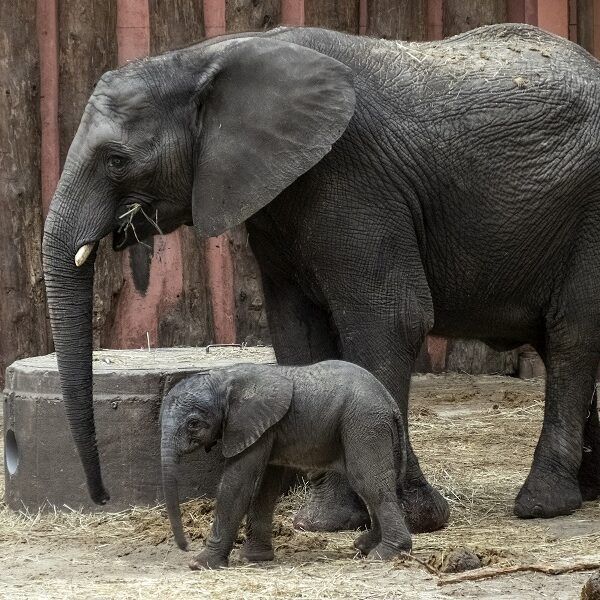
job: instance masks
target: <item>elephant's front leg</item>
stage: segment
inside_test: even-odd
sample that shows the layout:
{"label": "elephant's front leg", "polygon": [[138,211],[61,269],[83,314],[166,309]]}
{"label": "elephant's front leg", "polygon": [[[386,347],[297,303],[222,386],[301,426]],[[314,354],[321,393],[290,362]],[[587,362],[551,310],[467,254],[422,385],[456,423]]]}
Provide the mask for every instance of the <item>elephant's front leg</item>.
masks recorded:
{"label": "elephant's front leg", "polygon": [[237,537],[242,520],[248,509],[253,498],[260,488],[272,446],[272,437],[266,434],[249,448],[226,462],[220,485],[217,494],[214,519],[211,531],[203,551],[193,558],[189,565],[191,569],[195,570],[220,568],[228,565],[228,558]]}
{"label": "elephant's front leg", "polygon": [[277,499],[281,493],[282,483],[285,479],[286,468],[277,466],[269,466],[266,471],[260,489],[252,501],[246,518],[246,540],[240,554],[250,562],[259,562],[273,560],[274,556],[272,541],[273,515]]}
{"label": "elephant's front leg", "polygon": [[[411,375],[415,360],[427,333],[433,325],[433,306],[416,242],[407,226],[403,240],[394,240],[396,254],[371,256],[351,264],[360,270],[345,273],[347,281],[352,283],[352,294],[346,294],[347,282],[339,288],[328,285],[326,291],[340,338],[344,359],[362,366],[375,375],[386,387],[399,405],[407,428],[408,399]],[[449,506],[443,496],[428,483],[422,472],[406,431],[407,466],[404,481],[399,483],[398,492],[405,511],[408,527],[414,533],[437,530],[447,523],[449,516]],[[373,248],[390,250],[390,241],[381,240],[379,244],[373,242]],[[331,271],[329,281],[335,282],[335,274]],[[328,284],[325,278],[322,285]]]}

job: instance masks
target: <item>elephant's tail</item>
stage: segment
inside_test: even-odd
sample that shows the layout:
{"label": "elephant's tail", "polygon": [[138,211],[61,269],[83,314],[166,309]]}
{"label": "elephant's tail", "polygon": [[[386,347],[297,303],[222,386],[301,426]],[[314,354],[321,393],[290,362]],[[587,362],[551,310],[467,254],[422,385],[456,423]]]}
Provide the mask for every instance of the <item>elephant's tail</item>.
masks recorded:
{"label": "elephant's tail", "polygon": [[394,452],[396,463],[397,483],[399,488],[401,488],[404,481],[407,468],[407,436],[403,418],[398,408],[394,407],[394,422],[397,434]]}

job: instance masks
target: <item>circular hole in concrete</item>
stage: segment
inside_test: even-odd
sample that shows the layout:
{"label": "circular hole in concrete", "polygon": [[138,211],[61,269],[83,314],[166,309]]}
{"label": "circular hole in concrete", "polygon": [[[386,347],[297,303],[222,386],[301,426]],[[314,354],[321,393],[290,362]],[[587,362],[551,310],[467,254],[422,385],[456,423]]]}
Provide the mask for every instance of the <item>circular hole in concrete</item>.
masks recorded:
{"label": "circular hole in concrete", "polygon": [[7,469],[10,475],[14,475],[17,470],[19,461],[18,452],[18,447],[15,435],[13,430],[8,429],[5,438],[5,453]]}

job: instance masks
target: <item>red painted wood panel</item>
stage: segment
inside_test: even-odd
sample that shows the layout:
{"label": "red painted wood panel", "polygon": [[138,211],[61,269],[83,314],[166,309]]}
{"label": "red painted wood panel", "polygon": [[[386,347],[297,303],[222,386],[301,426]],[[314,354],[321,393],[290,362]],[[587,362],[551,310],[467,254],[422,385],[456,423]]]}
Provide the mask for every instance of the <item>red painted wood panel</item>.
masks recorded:
{"label": "red painted wood panel", "polygon": [[[233,266],[227,233],[215,238],[209,238],[205,245],[207,274],[211,295],[214,329],[214,338],[217,343],[236,343],[235,312],[235,302],[233,280]],[[207,37],[225,34],[226,28],[226,9],[225,0],[204,0],[204,12],[205,32]]]}
{"label": "red painted wood panel", "polygon": [[204,12],[204,22],[205,34],[207,38],[223,35],[226,31],[226,25],[225,12],[226,14],[225,0],[203,0]]}
{"label": "red painted wood panel", "polygon": [[507,0],[507,20],[510,22],[531,24],[532,25],[537,25],[537,14],[538,0]]}
{"label": "red painted wood panel", "polygon": [[427,16],[428,20],[427,27],[428,40],[439,40],[443,38],[443,0],[428,0],[427,11]]}
{"label": "red painted wood panel", "polygon": [[304,0],[281,0],[281,21],[283,25],[298,26],[304,25],[305,18],[304,11]]}
{"label": "red painted wood panel", "polygon": [[[112,344],[122,348],[135,348],[158,345],[158,330],[161,314],[176,304],[182,289],[182,267],[181,244],[178,231],[166,236],[155,237],[152,241],[153,249],[147,286],[142,290],[136,289],[133,270],[143,264],[147,250],[144,246],[138,246],[127,249],[123,254],[123,269],[125,281],[119,297],[113,329]],[[129,61],[148,55],[150,50],[150,29],[148,0],[118,0],[117,9],[117,36],[119,65],[123,65]]]}
{"label": "red painted wood panel", "polygon": [[359,7],[359,34],[364,36],[367,32],[368,24],[368,0],[360,0]]}
{"label": "red painted wood panel", "polygon": [[545,30],[567,38],[569,37],[569,0],[539,0],[537,8],[538,26]]}

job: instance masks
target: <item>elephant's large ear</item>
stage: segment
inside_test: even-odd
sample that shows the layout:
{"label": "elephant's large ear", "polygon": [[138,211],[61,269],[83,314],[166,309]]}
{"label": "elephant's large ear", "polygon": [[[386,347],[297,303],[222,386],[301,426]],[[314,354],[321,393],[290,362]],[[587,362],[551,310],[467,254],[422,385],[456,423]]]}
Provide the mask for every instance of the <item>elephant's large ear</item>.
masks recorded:
{"label": "elephant's large ear", "polygon": [[227,396],[227,415],[225,421],[222,444],[222,451],[225,458],[230,458],[240,453],[254,443],[271,427],[283,418],[289,409],[293,392],[293,384],[291,380],[276,372],[273,368],[252,366],[251,368],[236,368]]}
{"label": "elephant's large ear", "polygon": [[202,76],[212,81],[201,102],[196,144],[192,210],[194,224],[201,236],[214,236],[244,221],[272,200],[296,179],[321,160],[345,130],[354,110],[355,97],[351,70],[337,60],[302,46],[267,38],[253,37],[225,41],[206,48],[214,60]]}

